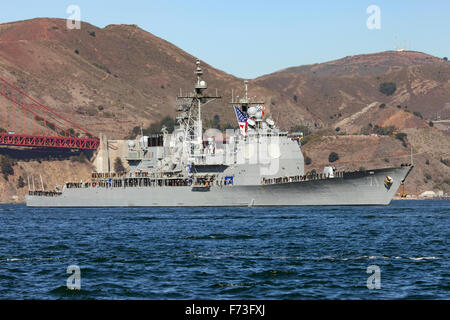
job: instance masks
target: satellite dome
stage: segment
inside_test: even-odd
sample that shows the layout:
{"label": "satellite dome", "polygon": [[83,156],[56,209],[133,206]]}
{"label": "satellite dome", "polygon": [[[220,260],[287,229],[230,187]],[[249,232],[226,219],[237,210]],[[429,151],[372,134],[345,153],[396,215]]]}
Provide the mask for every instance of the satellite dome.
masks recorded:
{"label": "satellite dome", "polygon": [[248,119],[247,122],[248,125],[252,127],[255,126],[256,123],[255,122],[253,119]]}
{"label": "satellite dome", "polygon": [[130,148],[134,148],[135,146],[135,141],[131,140],[128,141],[128,145]]}
{"label": "satellite dome", "polygon": [[256,107],[252,107],[254,106],[250,107],[249,107],[247,111],[247,112],[249,116],[253,116],[255,115],[257,111]]}

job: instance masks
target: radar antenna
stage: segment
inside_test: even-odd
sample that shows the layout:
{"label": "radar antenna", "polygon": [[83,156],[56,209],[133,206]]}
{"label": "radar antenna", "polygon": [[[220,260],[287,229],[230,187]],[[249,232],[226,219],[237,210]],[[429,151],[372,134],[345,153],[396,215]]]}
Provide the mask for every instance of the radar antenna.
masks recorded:
{"label": "radar antenna", "polygon": [[[248,80],[244,80],[244,97],[235,101],[234,100],[234,96],[229,104],[233,105],[234,106],[240,106],[242,111],[246,113],[250,105],[263,105],[265,101],[251,101],[248,96]],[[239,98],[239,97],[240,96],[236,97]]]}

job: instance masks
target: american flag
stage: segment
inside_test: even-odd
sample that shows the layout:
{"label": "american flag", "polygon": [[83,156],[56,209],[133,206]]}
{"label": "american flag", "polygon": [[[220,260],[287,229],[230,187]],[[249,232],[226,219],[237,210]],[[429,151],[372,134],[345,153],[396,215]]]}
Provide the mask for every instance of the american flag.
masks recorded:
{"label": "american flag", "polygon": [[246,135],[247,127],[247,123],[248,115],[240,110],[238,107],[234,106],[235,111],[240,129],[242,135]]}

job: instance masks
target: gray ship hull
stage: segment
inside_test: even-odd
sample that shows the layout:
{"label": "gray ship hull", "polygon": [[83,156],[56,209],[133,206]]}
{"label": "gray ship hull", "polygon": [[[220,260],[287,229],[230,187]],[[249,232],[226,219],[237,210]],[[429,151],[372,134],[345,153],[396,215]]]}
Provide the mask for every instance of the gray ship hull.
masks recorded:
{"label": "gray ship hull", "polygon": [[[104,187],[76,188],[65,189],[60,196],[49,196],[27,195],[27,206],[34,207],[187,207],[210,206],[273,206],[358,205],[388,205],[391,201],[397,190],[412,168],[412,166],[404,166],[402,167],[371,170],[360,172],[344,173],[343,177],[265,185],[235,185],[213,186],[206,188],[196,188],[191,186],[161,187],[126,187],[108,188]],[[383,181],[389,176],[393,179],[392,185],[388,188]]]}

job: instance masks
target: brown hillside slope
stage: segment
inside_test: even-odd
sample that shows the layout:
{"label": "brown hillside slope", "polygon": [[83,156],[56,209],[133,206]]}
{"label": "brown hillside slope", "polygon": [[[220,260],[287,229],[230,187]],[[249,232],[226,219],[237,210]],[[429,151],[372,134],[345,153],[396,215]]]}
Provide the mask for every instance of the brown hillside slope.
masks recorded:
{"label": "brown hillside slope", "polygon": [[[133,25],[111,25],[102,29],[83,22],[80,30],[67,30],[64,19],[34,19],[0,25],[0,75],[66,116],[89,127],[94,133],[106,132],[115,139],[125,136],[133,126],[154,121],[168,114],[174,115],[174,99],[180,89],[189,90],[194,79],[192,72],[195,58],[171,44]],[[376,54],[354,56],[322,64],[291,68],[258,78],[250,82],[250,94],[265,99],[268,111],[286,129],[301,122],[317,128],[333,125],[375,101],[389,105],[406,107],[412,111],[420,111],[425,118],[430,118],[441,112],[443,117],[450,112],[450,62],[418,52],[384,52]],[[212,102],[205,110],[206,119],[218,114],[224,122],[234,123],[234,115],[228,103],[233,88],[236,95],[242,94],[242,80],[214,68],[204,63],[205,77],[212,92],[216,87],[223,96],[222,101]],[[397,89],[393,96],[386,96],[378,91],[380,83],[393,81],[397,84]]]}
{"label": "brown hillside slope", "polygon": [[396,70],[413,65],[424,65],[428,64],[441,63],[442,59],[424,54],[420,52],[408,51],[399,52],[395,51],[388,51],[380,53],[367,54],[352,56],[348,56],[344,58],[328,62],[317,64],[294,67],[284,69],[277,72],[275,74],[291,73],[306,74],[318,76],[329,76],[333,77],[352,76],[366,76],[377,75]]}
{"label": "brown hillside slope", "polygon": [[[359,55],[321,64],[290,68],[255,79],[257,84],[281,92],[295,100],[299,106],[303,106],[313,114],[316,119],[327,125],[333,125],[376,101],[380,104],[395,106],[399,105],[413,112],[419,112],[427,119],[434,119],[437,113],[446,118],[450,118],[450,62],[418,52],[384,52],[376,54]],[[396,90],[393,95],[385,95],[379,91],[380,83],[392,82],[396,84]]]}
{"label": "brown hillside slope", "polygon": [[[65,116],[84,126],[94,133],[105,132],[112,138],[120,138],[126,136],[133,127],[142,123],[146,125],[159,119],[166,115],[174,115],[174,100],[180,89],[191,90],[194,80],[195,58],[173,45],[133,25],[111,25],[102,29],[83,22],[80,30],[68,30],[63,19],[34,19],[0,25],[0,75],[20,88]],[[203,63],[204,75],[212,94],[217,87],[223,99],[209,104],[204,110],[205,118],[213,119],[214,114],[218,114],[223,122],[235,123],[235,116],[229,103],[231,99],[231,89],[235,89],[235,95],[239,95],[243,88],[242,80]],[[282,105],[288,110],[293,109],[293,104],[281,94],[267,88],[250,85],[251,94],[261,96],[270,101],[269,107],[277,108]],[[308,117],[308,113],[298,107],[294,117],[299,121]]]}

